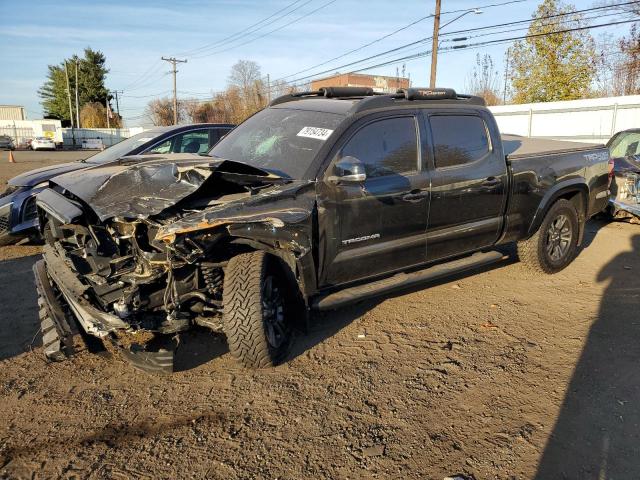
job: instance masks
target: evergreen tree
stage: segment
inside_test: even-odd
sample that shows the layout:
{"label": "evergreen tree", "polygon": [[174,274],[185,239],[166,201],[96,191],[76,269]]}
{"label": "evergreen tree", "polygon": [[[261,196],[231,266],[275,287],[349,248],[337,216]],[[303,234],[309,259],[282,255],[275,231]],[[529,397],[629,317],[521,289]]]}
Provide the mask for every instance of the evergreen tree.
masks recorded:
{"label": "evergreen tree", "polygon": [[69,103],[67,93],[67,83],[65,65],[67,66],[72,100],[72,107],[75,115],[75,91],[76,83],[75,76],[76,60],[78,64],[78,85],[79,111],[87,104],[95,102],[104,105],[106,101],[110,99],[108,91],[105,86],[105,81],[108,70],[105,65],[107,60],[103,54],[88,47],[84,51],[84,57],[80,58],[75,55],[57,65],[49,65],[47,79],[38,92],[46,117],[60,119],[66,122],[70,121]]}

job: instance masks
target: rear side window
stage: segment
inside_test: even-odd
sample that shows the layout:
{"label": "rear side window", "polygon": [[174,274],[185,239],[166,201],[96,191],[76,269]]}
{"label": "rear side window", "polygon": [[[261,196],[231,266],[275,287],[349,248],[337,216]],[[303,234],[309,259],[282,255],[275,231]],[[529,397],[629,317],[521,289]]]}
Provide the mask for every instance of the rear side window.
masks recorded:
{"label": "rear side window", "polygon": [[418,152],[417,147],[416,123],[413,117],[398,117],[376,121],[360,129],[347,143],[342,150],[342,157],[351,156],[358,158],[365,166],[365,170],[368,178],[379,177],[413,171],[417,169]]}
{"label": "rear side window", "polygon": [[490,147],[486,125],[480,117],[469,115],[439,115],[430,117],[430,121],[435,153],[435,168],[444,168],[462,165],[479,160],[489,153]]}

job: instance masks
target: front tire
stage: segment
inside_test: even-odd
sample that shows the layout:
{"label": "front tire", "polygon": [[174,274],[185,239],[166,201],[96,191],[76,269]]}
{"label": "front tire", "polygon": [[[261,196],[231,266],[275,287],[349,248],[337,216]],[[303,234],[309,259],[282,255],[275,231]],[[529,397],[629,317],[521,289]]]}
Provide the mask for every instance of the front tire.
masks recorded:
{"label": "front tire", "polygon": [[550,274],[556,273],[567,267],[575,258],[578,248],[579,223],[578,214],[573,204],[565,199],[560,199],[551,207],[545,216],[539,228],[533,236],[526,240],[519,242],[517,246],[518,256],[523,263],[535,271]]}
{"label": "front tire", "polygon": [[227,338],[230,353],[245,366],[251,368],[261,368],[278,365],[287,354],[291,338],[289,307],[286,300],[286,281],[277,259],[258,251],[235,256],[229,261],[225,273],[223,292],[223,330]]}

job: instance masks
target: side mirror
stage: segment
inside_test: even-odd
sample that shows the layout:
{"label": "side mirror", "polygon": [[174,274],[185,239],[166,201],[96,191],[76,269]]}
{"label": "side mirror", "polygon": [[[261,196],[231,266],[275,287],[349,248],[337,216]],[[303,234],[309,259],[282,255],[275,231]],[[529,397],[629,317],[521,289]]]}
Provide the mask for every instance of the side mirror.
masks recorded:
{"label": "side mirror", "polygon": [[365,166],[360,160],[352,156],[345,156],[335,164],[334,169],[335,176],[331,177],[328,179],[334,183],[338,183],[342,182],[347,183],[363,183],[366,179]]}

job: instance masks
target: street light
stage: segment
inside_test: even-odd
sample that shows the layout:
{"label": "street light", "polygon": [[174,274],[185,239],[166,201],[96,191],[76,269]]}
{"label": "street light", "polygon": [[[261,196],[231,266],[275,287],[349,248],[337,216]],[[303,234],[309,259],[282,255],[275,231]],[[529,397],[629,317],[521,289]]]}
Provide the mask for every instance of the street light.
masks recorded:
{"label": "street light", "polygon": [[458,20],[466,15],[471,13],[478,14],[483,14],[482,10],[475,8],[464,12],[460,15],[452,20],[441,26],[440,25],[440,14],[441,0],[436,0],[436,12],[434,18],[434,29],[432,46],[431,65],[430,88],[435,88],[436,79],[437,61],[438,39],[439,31],[443,28]]}

